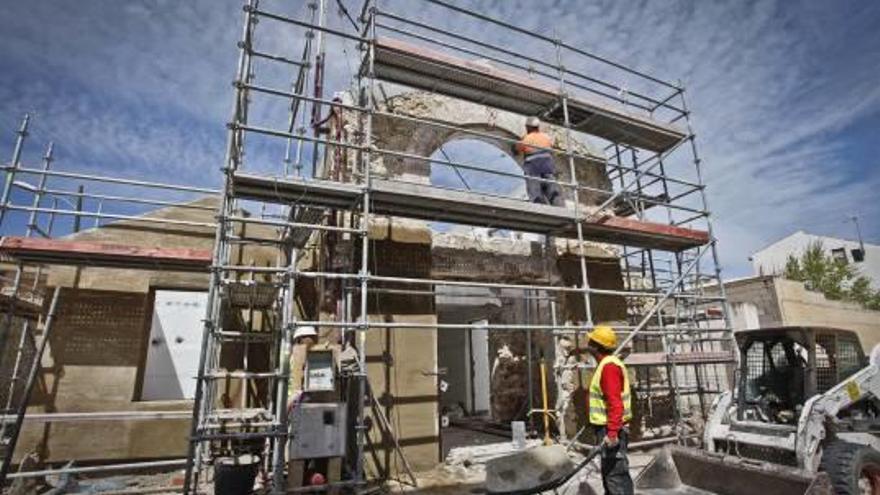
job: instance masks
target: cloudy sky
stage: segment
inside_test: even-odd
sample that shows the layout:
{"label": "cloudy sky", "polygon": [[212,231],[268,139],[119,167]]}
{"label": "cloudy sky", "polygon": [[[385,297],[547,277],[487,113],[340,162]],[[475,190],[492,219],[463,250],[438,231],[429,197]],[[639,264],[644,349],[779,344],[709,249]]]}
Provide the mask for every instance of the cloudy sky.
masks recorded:
{"label": "cloudy sky", "polygon": [[[508,0],[457,2],[601,54],[668,80],[681,80],[688,89],[726,276],[748,275],[748,253],[796,230],[846,237],[856,236],[848,217],[858,214],[866,240],[880,243],[880,134],[880,2],[872,1],[600,1],[574,0],[551,2]],[[58,167],[200,185],[218,186],[236,61],[241,12],[239,0],[59,1],[8,2],[0,12],[0,65],[0,154],[5,162],[11,154],[14,133],[23,112],[32,112],[35,121],[25,154],[25,162],[36,163],[46,141],[54,140]],[[330,47],[347,55],[332,59],[329,70],[342,78],[354,71],[354,46],[340,44]],[[450,21],[413,1],[398,1],[389,8],[442,23]],[[277,35],[266,46],[295,56],[300,51],[300,38]],[[270,1],[265,8],[291,15],[303,15],[303,2]],[[460,25],[460,30],[491,38],[497,33],[486,27]],[[506,46],[528,53],[538,49],[515,40]],[[343,29],[346,22],[333,8],[330,23]],[[360,0],[342,1],[353,12],[360,8]]]}

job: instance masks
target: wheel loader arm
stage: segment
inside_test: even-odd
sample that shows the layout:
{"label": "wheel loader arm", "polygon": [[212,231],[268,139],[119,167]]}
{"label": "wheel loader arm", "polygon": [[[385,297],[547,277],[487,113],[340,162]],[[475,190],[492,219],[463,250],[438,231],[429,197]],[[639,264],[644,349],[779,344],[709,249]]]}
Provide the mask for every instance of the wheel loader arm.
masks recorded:
{"label": "wheel loader arm", "polygon": [[825,426],[827,421],[834,421],[839,413],[858,401],[867,397],[880,398],[880,368],[873,359],[870,364],[845,380],[822,394],[818,394],[807,401],[799,420],[795,445],[797,459],[800,465],[810,472],[814,472],[818,469],[820,458],[819,448],[826,436],[826,430]]}

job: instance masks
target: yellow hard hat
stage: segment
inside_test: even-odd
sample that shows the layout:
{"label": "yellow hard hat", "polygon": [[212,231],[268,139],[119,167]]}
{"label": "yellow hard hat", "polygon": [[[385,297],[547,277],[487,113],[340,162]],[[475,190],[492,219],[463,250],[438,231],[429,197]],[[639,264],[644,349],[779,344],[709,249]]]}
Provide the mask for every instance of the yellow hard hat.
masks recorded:
{"label": "yellow hard hat", "polygon": [[588,338],[606,349],[614,349],[617,345],[617,337],[615,332],[612,327],[605,325],[597,325],[592,331],[588,333]]}

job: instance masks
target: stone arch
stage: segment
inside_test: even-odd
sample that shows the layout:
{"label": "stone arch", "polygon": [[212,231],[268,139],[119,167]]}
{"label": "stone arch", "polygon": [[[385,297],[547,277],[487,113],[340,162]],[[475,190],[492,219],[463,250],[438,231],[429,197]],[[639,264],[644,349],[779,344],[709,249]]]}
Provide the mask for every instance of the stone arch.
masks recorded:
{"label": "stone arch", "polygon": [[[447,155],[449,160],[485,168],[485,172],[467,169],[459,169],[459,173],[466,177],[469,184],[469,189],[494,194],[507,195],[518,190],[517,186],[521,186],[521,193],[525,194],[525,182],[514,176],[523,174],[522,164],[515,157],[507,141],[476,135],[461,131],[454,131],[438,136],[435,149],[427,154],[433,158],[445,160]],[[466,129],[505,139],[517,139],[517,136],[504,129],[477,124],[469,124]],[[431,180],[443,175],[452,176],[452,167],[444,164],[432,163],[429,171]],[[493,171],[512,175],[493,175]],[[455,187],[462,186],[460,182],[456,181]],[[462,144],[465,148],[456,148]],[[482,181],[491,181],[491,185]],[[436,186],[440,183],[431,182]],[[445,153],[439,153],[442,148]]]}
{"label": "stone arch", "polygon": [[[440,129],[445,132],[437,132],[436,146],[432,153],[436,151],[441,145],[458,140],[468,139],[484,142],[498,149],[516,161],[516,157],[511,152],[509,146],[503,146],[505,142],[478,135],[470,134],[464,131]],[[503,139],[518,139],[520,136],[508,129],[492,125],[488,123],[470,123],[460,126],[468,130],[499,137]]]}
{"label": "stone arch", "polygon": [[[384,113],[405,115],[433,121],[443,125],[455,126],[508,139],[518,139],[523,131],[526,117],[465,101],[419,91],[405,93],[388,98],[378,108]],[[455,129],[379,114],[373,118],[373,137],[377,147],[408,154],[429,157],[445,143],[464,138],[481,140],[496,147],[513,158],[508,143],[470,134]],[[430,162],[420,159],[378,154],[374,157],[373,170],[377,175],[388,178],[424,183],[430,183]],[[575,141],[573,148],[578,154],[597,157],[593,159],[575,158],[575,168],[579,184],[604,191],[611,191],[611,185],[607,176],[603,159],[587,142]],[[557,172],[561,181],[571,181],[570,168],[567,157],[563,155],[554,155]],[[581,191],[579,198],[583,205],[597,205],[608,195],[595,191]],[[544,130],[561,145],[566,142],[565,130],[556,126],[546,125]]]}

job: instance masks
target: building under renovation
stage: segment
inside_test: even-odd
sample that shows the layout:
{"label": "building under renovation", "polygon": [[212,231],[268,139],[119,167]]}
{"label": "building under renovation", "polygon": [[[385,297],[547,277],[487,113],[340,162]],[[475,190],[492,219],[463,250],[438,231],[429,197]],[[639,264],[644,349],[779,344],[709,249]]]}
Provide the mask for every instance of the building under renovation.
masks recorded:
{"label": "building under renovation", "polygon": [[[709,214],[683,88],[552,38],[437,0],[395,6],[368,0],[357,10],[321,1],[269,9],[256,0],[246,1],[225,160],[214,187],[83,173],[74,165],[55,166],[50,146],[42,163],[23,163],[29,120],[26,116],[16,140],[0,203],[4,269],[2,326],[3,476],[20,477],[66,463],[99,464],[102,468],[185,467],[184,491],[188,493],[241,465],[278,493],[305,485],[308,473],[320,472],[332,485],[358,490],[388,479],[416,480],[413,474],[439,463],[451,447],[467,446],[478,434],[510,438],[511,422],[523,421],[529,436],[592,443],[584,428],[587,386],[594,363],[585,351],[585,333],[598,323],[613,324],[621,334],[634,392],[633,446],[692,441],[714,395],[726,389],[734,354]],[[557,184],[565,199],[558,206],[527,201],[520,159],[512,150],[533,115],[554,140],[555,179],[527,179]],[[454,145],[476,157],[496,156],[492,164],[449,156]],[[533,56],[512,52],[516,42],[534,47]],[[306,346],[298,336],[313,328],[318,338]]]}

